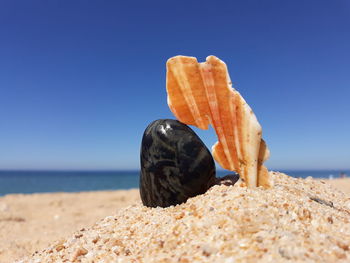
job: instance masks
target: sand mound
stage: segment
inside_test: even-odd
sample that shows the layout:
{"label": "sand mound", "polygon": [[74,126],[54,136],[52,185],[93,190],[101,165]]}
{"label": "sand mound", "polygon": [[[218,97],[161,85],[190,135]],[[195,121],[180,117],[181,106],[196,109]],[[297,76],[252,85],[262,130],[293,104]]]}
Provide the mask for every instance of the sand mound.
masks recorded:
{"label": "sand mound", "polygon": [[185,204],[167,208],[148,208],[139,203],[120,210],[117,215],[105,218],[88,229],[82,229],[67,240],[62,240],[41,252],[20,262],[171,262],[298,262],[302,261],[313,262],[350,262],[350,197],[326,184],[322,181],[297,179],[278,173],[272,173],[275,183],[275,188],[266,190],[260,188],[248,189],[238,184],[231,186],[214,186],[206,194],[189,199]]}

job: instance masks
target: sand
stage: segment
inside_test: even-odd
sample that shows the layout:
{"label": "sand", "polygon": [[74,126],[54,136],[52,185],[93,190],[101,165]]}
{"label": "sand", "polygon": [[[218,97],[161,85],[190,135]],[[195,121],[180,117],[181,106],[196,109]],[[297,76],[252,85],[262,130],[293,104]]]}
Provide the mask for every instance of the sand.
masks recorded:
{"label": "sand", "polygon": [[338,178],[338,179],[327,180],[323,180],[326,182],[339,190],[344,191],[342,192],[346,193],[350,194],[350,178],[346,178],[342,179]]}
{"label": "sand", "polygon": [[8,195],[4,197],[0,197],[0,263],[12,262],[16,259],[29,255],[38,250],[42,250],[54,241],[71,235],[75,231],[93,225],[96,221],[104,218],[109,215],[115,214],[119,208],[124,207],[133,203],[139,199],[139,194],[137,189],[128,191],[112,191],[96,192],[74,193],[56,193],[34,194],[26,195],[20,194]]}
{"label": "sand", "polygon": [[[0,247],[7,246],[2,252],[0,262],[11,262],[19,255],[14,251],[16,244],[26,244],[26,252],[38,250],[31,255],[17,262],[227,262],[350,262],[350,179],[339,179],[330,181],[295,179],[282,174],[274,173],[275,187],[268,190],[259,188],[248,189],[238,182],[233,186],[214,186],[205,194],[190,199],[184,204],[166,208],[149,208],[142,206],[136,190],[128,192],[110,192],[71,194],[23,195],[0,198],[0,208],[6,199],[10,208],[17,198],[22,200],[22,206],[36,203],[37,209],[28,207],[26,213],[13,213],[12,221],[1,221],[1,231],[7,227],[7,237],[2,232]],[[92,225],[93,221],[105,216],[102,212],[94,216],[102,203],[108,216]],[[70,218],[77,223],[54,223],[64,218]],[[348,186],[346,194],[334,188],[331,184],[342,187]],[[49,208],[43,200],[51,198],[53,203]],[[66,200],[55,208],[57,200]],[[41,248],[50,241],[54,241],[43,250]],[[22,223],[23,235],[17,230]],[[128,206],[117,210],[121,203]],[[74,215],[74,211],[80,211],[81,215]],[[125,200],[120,202],[123,195]],[[129,198],[134,199],[128,203]]]}

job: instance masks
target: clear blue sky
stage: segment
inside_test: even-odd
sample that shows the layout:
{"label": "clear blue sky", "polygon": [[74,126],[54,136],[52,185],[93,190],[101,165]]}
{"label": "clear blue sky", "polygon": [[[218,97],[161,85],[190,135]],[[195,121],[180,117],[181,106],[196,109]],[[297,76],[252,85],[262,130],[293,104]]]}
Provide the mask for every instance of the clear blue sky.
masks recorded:
{"label": "clear blue sky", "polygon": [[[165,85],[165,63],[168,58],[178,54],[194,56],[203,61],[207,55],[216,55],[227,63],[233,83],[252,107],[263,127],[263,133],[271,151],[271,158],[267,165],[273,169],[345,169],[350,167],[350,0],[325,1],[321,0],[297,1],[244,0],[238,1],[8,1],[0,1],[0,169],[137,169],[139,165],[139,151],[142,133],[149,122],[159,118],[174,118],[167,107]],[[198,133],[209,147],[216,141],[215,134],[212,130]]]}

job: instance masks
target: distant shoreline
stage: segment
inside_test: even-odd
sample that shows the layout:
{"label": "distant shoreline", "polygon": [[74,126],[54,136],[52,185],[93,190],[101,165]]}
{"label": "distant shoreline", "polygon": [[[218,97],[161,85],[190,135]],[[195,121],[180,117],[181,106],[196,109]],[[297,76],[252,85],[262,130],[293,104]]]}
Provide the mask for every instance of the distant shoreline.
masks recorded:
{"label": "distant shoreline", "polygon": [[[27,194],[34,193],[73,192],[100,191],[109,191],[133,189],[139,187],[139,170],[101,171],[46,171],[42,170],[38,171],[32,170],[28,171],[20,170],[11,170],[6,171],[2,170],[0,173],[0,196],[8,194],[20,193]],[[350,171],[344,170],[280,170],[284,173],[297,178],[305,178],[310,176],[316,178],[329,179],[331,174],[334,179],[339,178],[340,173],[344,172],[350,176]],[[222,170],[217,170],[217,177],[222,177],[233,172]]]}

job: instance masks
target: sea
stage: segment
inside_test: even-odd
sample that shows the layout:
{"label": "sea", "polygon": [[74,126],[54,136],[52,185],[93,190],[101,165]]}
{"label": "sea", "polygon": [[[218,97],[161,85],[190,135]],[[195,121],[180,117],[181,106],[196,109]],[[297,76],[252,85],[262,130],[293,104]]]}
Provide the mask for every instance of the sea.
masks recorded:
{"label": "sea", "polygon": [[[87,191],[110,190],[116,190],[138,188],[139,186],[139,171],[0,171],[0,196],[17,193],[26,194],[32,193],[55,192],[76,192]],[[305,178],[310,176],[316,178],[338,178],[341,172],[350,175],[350,171],[338,170],[310,170],[306,171],[298,170],[283,170],[281,171],[291,176]],[[221,177],[231,173],[230,171],[221,171],[217,171],[217,176]]]}

